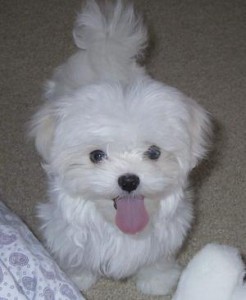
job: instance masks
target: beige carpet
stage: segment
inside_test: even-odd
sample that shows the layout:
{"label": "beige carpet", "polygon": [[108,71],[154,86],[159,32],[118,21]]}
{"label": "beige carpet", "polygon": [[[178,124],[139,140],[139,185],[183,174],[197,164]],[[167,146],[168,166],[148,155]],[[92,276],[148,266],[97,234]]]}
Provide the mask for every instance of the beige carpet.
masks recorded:
{"label": "beige carpet", "polygon": [[[142,10],[150,27],[152,47],[147,62],[150,72],[157,78],[182,90],[202,104],[213,116],[216,122],[215,148],[208,161],[195,171],[192,176],[197,193],[196,208],[197,217],[195,226],[180,256],[180,261],[184,264],[206,243],[215,241],[237,246],[246,253],[246,104],[246,0],[152,0],[135,0],[136,6]],[[80,6],[80,0],[0,0],[0,134],[0,189],[8,206],[24,219],[37,234],[34,208],[37,202],[45,198],[46,194],[45,190],[46,180],[40,165],[39,159],[32,144],[27,142],[25,135],[25,124],[40,103],[41,88],[44,81],[55,67],[74,51],[71,33],[74,17]],[[137,293],[131,280],[119,283],[108,280],[103,280],[87,293],[87,299],[116,300],[164,299],[161,297],[145,297]]]}

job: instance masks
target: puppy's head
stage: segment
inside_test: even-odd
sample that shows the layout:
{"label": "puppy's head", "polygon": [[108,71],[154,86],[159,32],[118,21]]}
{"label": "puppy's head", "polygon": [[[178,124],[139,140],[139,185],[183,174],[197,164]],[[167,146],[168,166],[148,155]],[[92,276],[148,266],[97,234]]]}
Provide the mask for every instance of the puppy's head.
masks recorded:
{"label": "puppy's head", "polygon": [[32,124],[32,134],[35,138],[37,149],[47,164],[47,170],[71,196],[94,202],[101,214],[125,233],[133,234],[143,230],[153,217],[158,207],[160,200],[184,186],[189,172],[206,153],[206,137],[209,130],[209,120],[205,111],[192,100],[187,98],[177,90],[149,80],[135,82],[131,87],[123,87],[117,84],[100,84],[82,88],[63,98],[47,104],[34,116]]}

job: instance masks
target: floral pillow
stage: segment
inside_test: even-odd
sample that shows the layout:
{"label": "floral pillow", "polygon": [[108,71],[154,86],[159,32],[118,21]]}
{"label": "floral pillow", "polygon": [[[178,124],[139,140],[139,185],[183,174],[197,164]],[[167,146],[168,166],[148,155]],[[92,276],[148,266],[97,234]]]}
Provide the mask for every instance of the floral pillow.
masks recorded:
{"label": "floral pillow", "polygon": [[23,222],[14,214],[0,201],[0,300],[25,300],[35,299],[54,300],[79,300],[84,299],[80,292],[59,268],[55,262],[44,248],[34,236]]}

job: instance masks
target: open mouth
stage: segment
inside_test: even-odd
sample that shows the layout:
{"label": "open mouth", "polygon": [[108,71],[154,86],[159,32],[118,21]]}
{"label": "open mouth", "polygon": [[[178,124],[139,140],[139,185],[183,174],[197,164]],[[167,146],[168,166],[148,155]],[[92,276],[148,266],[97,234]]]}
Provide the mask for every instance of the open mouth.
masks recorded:
{"label": "open mouth", "polygon": [[113,199],[114,203],[114,206],[116,210],[115,222],[118,228],[123,232],[129,234],[135,234],[143,230],[147,225],[149,220],[149,216],[144,203],[144,197],[141,195],[126,195],[128,196],[117,197]]}

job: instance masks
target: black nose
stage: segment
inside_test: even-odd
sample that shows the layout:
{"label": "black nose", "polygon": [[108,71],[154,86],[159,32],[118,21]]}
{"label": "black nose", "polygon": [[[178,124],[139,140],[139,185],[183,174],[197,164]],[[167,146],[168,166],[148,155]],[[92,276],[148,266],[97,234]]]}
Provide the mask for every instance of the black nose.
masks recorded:
{"label": "black nose", "polygon": [[124,174],[118,178],[118,183],[121,188],[129,193],[137,188],[140,182],[140,181],[139,177],[133,174]]}

